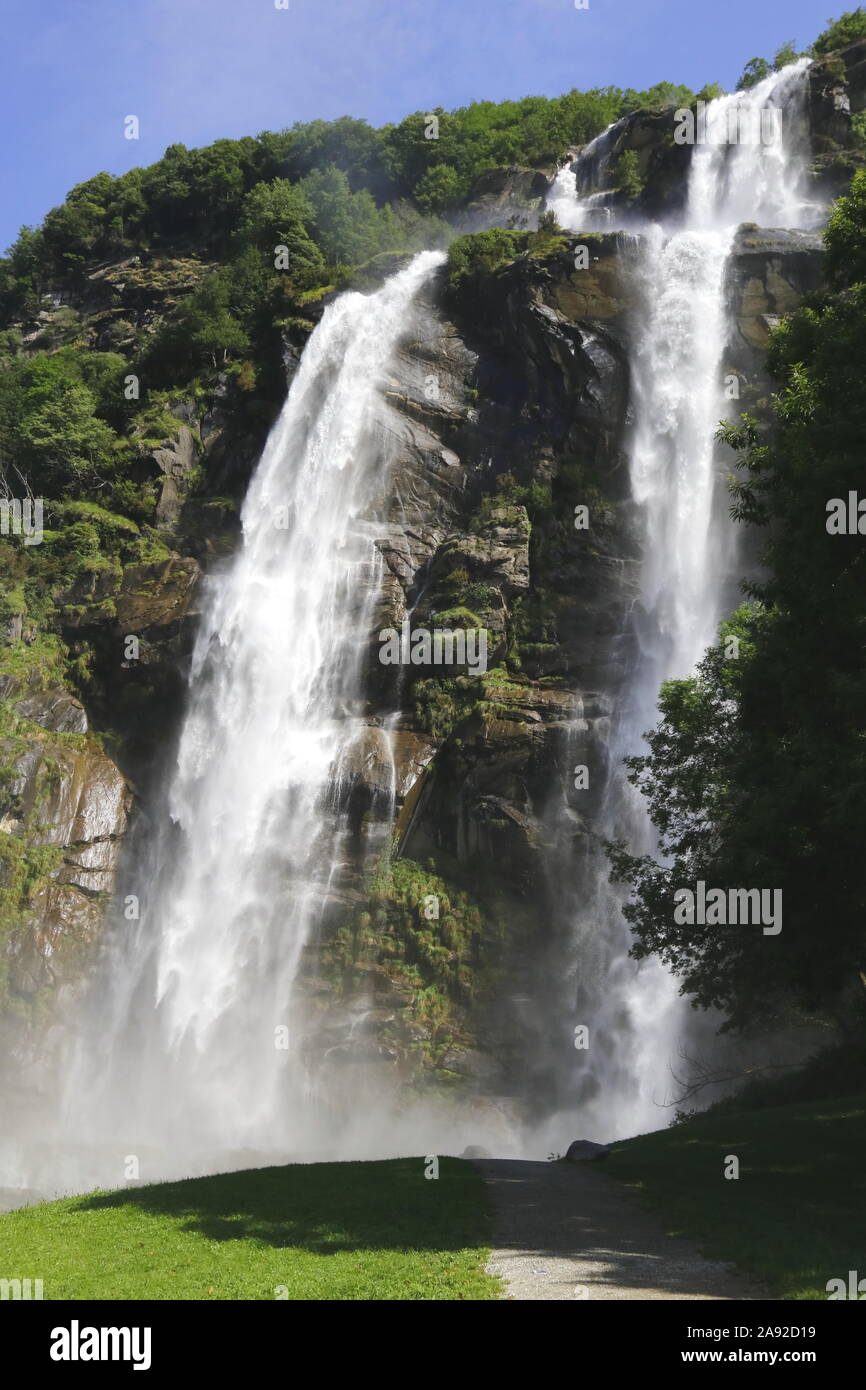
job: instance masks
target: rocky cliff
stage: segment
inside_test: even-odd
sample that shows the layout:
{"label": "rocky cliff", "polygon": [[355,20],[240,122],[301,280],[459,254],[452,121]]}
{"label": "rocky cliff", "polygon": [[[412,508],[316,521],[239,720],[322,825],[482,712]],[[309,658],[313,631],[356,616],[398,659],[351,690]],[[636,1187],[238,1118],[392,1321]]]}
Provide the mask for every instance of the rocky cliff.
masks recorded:
{"label": "rocky cliff", "polygon": [[[452,284],[443,270],[423,305],[424,327],[408,342],[382,394],[379,430],[388,467],[376,519],[381,576],[363,730],[339,787],[334,810],[348,813],[357,849],[304,963],[303,981],[314,1021],[308,1047],[313,1067],[366,1057],[411,1081],[457,1082],[469,1073],[490,1091],[507,1090],[520,1064],[522,1020],[552,931],[555,855],[576,853],[595,836],[612,712],[632,654],[626,627],[641,556],[628,487],[629,359],[636,314],[634,236],[599,234],[560,238],[552,250]],[[3,712],[0,847],[8,993],[22,1008],[72,976],[81,953],[97,936],[136,789],[147,799],[171,750],[184,699],[185,674],[204,571],[223,561],[237,543],[239,501],[279,401],[278,385],[252,390],[217,372],[205,397],[174,399],[172,428],[142,444],[136,470],[153,490],[153,550],[136,543],[121,564],[92,565],[56,594],[61,638],[82,676],[74,694],[34,660],[35,636],[12,623],[0,672]],[[770,326],[821,281],[818,237],[742,227],[727,286],[736,329],[727,353],[746,400],[767,391],[762,358]],[[92,346],[117,350],[161,315],[202,273],[198,264],[140,257],[92,270],[77,299],[45,309],[34,342],[50,339],[64,310],[74,309]],[[812,70],[810,94],[816,188],[836,191],[859,157],[850,147],[850,117],[866,105],[862,43]],[[489,635],[486,672],[385,668],[377,660],[376,631],[400,626],[409,611],[417,625],[483,627]],[[642,212],[668,211],[681,195],[688,150],[672,144],[670,113],[638,112],[621,126],[619,144],[639,154]],[[534,219],[554,170],[491,171],[473,190],[464,226]],[[289,378],[325,300],[284,330],[284,366]],[[371,862],[366,850],[394,813],[396,855]],[[577,767],[588,770],[589,793],[572,790]],[[580,507],[589,508],[590,527],[574,524]]]}

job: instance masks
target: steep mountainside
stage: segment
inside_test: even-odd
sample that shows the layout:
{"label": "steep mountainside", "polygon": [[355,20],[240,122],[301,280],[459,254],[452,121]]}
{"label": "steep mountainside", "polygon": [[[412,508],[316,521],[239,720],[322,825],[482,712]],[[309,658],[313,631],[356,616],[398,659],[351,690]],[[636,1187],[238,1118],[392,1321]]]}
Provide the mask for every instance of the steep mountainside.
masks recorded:
{"label": "steep mountainside", "polygon": [[[568,150],[562,143],[531,168],[486,170],[447,209],[416,199],[415,217],[443,212],[483,250],[441,269],[424,300],[424,334],[413,334],[382,394],[379,427],[390,467],[376,525],[386,573],[368,656],[366,735],[338,792],[356,833],[355,849],[304,966],[304,986],[315,1011],[314,1066],[361,1054],[409,1079],[454,1083],[469,1073],[493,1094],[513,1089],[525,1060],[525,1030],[536,1026],[536,986],[555,948],[552,865],[596,836],[612,712],[633,654],[626,632],[641,554],[625,466],[636,302],[635,237],[626,233],[563,234],[537,225],[545,193]],[[0,653],[0,914],[7,999],[15,1015],[38,1021],[53,990],[78,980],[83,954],[98,936],[129,818],[147,811],[176,737],[203,580],[237,545],[239,504],[285,387],[322,309],[345,284],[369,290],[413,249],[387,249],[351,273],[344,264],[311,288],[300,276],[253,342],[233,347],[231,329],[182,317],[224,258],[220,246],[195,255],[178,241],[83,262],[39,287],[38,303],[7,301],[3,347],[36,404],[18,435],[74,461],[55,489],[45,470],[46,522],[41,546],[2,536],[4,649]],[[767,394],[764,354],[769,328],[820,284],[822,250],[818,235],[742,226],[726,286],[737,330],[726,350],[745,405]],[[809,101],[816,197],[836,196],[864,157],[851,119],[866,107],[866,42],[813,65]],[[636,153],[637,185],[619,188],[620,205],[654,216],[679,206],[690,149],[673,143],[671,108],[635,111],[620,124],[614,156]],[[413,625],[483,627],[489,639],[487,672],[394,670],[377,661],[379,629],[400,627],[410,613]],[[154,343],[168,362],[174,324],[184,342],[205,341],[195,375],[162,378],[153,363]],[[372,866],[365,852],[369,833],[390,817],[395,786],[397,856]],[[510,240],[488,259],[476,233],[508,223]],[[570,792],[579,764],[588,767],[590,796]],[[289,237],[280,219],[267,227],[262,244]],[[106,418],[114,441],[96,441],[92,423]],[[574,526],[581,505],[593,514],[591,529]],[[68,422],[81,422],[79,446],[69,440]],[[433,221],[412,231],[422,242]]]}

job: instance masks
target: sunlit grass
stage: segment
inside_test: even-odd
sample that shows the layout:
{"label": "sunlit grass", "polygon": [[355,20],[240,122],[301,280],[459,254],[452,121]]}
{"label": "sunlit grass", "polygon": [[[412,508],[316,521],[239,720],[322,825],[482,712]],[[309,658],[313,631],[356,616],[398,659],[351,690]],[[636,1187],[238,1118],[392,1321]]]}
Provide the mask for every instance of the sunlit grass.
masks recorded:
{"label": "sunlit grass", "polygon": [[498,1298],[499,1284],[482,1269],[490,1237],[482,1178],[470,1163],[441,1158],[438,1179],[425,1179],[422,1158],[381,1162],[313,1164],[254,1170],[66,1199],[0,1215],[0,1277],[42,1279],[45,1299],[266,1300],[488,1300]]}

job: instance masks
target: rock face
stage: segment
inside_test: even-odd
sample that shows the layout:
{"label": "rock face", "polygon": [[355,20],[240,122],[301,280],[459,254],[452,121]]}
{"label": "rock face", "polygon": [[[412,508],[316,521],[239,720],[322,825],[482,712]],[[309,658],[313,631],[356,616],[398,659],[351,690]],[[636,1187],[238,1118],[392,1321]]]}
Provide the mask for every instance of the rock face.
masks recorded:
{"label": "rock face", "polygon": [[820,286],[823,244],[818,234],[758,228],[746,225],[739,229],[732,257],[728,279],[729,302],[738,330],[738,340],[732,345],[743,365],[748,362],[754,370],[761,370],[770,330],[782,316],[794,310],[805,295]]}
{"label": "rock face", "polygon": [[864,158],[852,129],[852,117],[866,109],[866,40],[861,40],[813,64],[809,70],[809,118],[814,158],[809,172],[817,197],[826,202],[840,195],[845,189],[853,172],[864,165]]}
{"label": "rock face", "polygon": [[187,482],[196,460],[195,437],[187,425],[181,425],[175,438],[162,447],[153,451],[151,457],[161,478],[161,487],[156,509],[156,521],[158,526],[167,529],[174,529],[180,517],[181,507],[186,495]]}
{"label": "rock face", "polygon": [[112,889],[121,844],[131,808],[132,790],[115,764],[88,735],[88,722],[83,706],[66,691],[55,689],[23,691],[8,677],[1,683],[7,712],[0,748],[3,775],[0,796],[0,914],[7,932],[7,987],[14,996],[27,1000],[73,976],[82,950],[98,936]]}
{"label": "rock face", "polygon": [[539,208],[548,186],[552,170],[511,167],[504,169],[491,169],[480,175],[473,184],[466,207],[455,219],[455,224],[460,232],[472,232],[495,226],[534,227],[537,223]]}
{"label": "rock face", "polygon": [[[590,269],[576,272],[573,247],[547,262],[514,264],[489,283],[453,295],[440,280],[427,303],[423,328],[405,347],[383,400],[380,428],[391,459],[379,546],[384,572],[375,628],[398,628],[409,612],[414,626],[483,628],[487,635],[488,669],[473,675],[463,667],[385,668],[370,660],[371,724],[359,738],[341,777],[350,790],[358,831],[388,819],[395,795],[400,863],[411,866],[412,883],[369,892],[360,875],[348,878],[316,952],[310,952],[305,983],[318,1024],[309,1049],[332,1067],[341,1047],[354,1057],[360,1017],[370,1061],[409,1075],[420,1066],[446,1079],[470,1076],[481,1089],[501,1090],[520,1040],[509,1036],[510,1020],[492,1008],[494,978],[519,978],[543,939],[549,906],[545,877],[562,819],[551,810],[569,796],[574,762],[586,762],[601,788],[612,698],[627,665],[628,649],[619,639],[633,597],[638,551],[631,524],[624,450],[628,403],[627,333],[630,286],[618,260],[619,238],[593,238]],[[567,822],[571,840],[590,834],[586,797]],[[591,533],[574,528],[577,505],[589,505],[595,514]],[[419,1012],[415,970],[439,1012]],[[387,708],[399,713],[388,737],[380,721]],[[428,926],[428,899],[439,915]]]}
{"label": "rock face", "polygon": [[[539,959],[551,946],[557,889],[550,866],[588,847],[598,833],[599,793],[606,780],[611,716],[632,656],[627,618],[636,598],[640,548],[628,486],[629,354],[635,319],[635,242],[609,234],[567,238],[564,250],[541,261],[522,260],[453,292],[441,280],[431,294],[422,331],[406,345],[384,397],[379,429],[391,463],[379,521],[383,577],[375,627],[397,628],[410,612],[414,626],[470,625],[488,632],[488,670],[378,667],[371,638],[368,724],[345,771],[358,839],[396,812],[399,861],[412,871],[371,889],[360,873],[347,875],[316,949],[309,951],[304,979],[316,1024],[309,1054],[327,1068],[353,1052],[362,1018],[365,1061],[408,1078],[420,1069],[456,1083],[470,1076],[477,1091],[508,1095],[519,1072]],[[763,351],[770,325],[819,282],[821,244],[812,236],[743,227],[730,268],[728,291],[736,330],[728,347],[729,364],[749,385],[766,390]],[[439,1012],[419,1012],[419,976]],[[589,769],[589,791],[574,791],[575,768]],[[576,529],[575,507],[589,507],[592,527]],[[588,268],[575,269],[576,245],[591,248]],[[453,981],[470,958],[471,988]],[[393,711],[389,734],[382,715]]]}
{"label": "rock face", "polygon": [[[334,811],[347,816],[347,851],[321,931],[306,953],[300,982],[314,1023],[307,1045],[311,1070],[362,1062],[416,1084],[425,1078],[505,1096],[521,1073],[539,958],[551,948],[557,889],[550,866],[591,846],[598,833],[613,710],[634,654],[627,619],[637,599],[641,548],[629,489],[630,357],[636,312],[635,238],[612,233],[569,237],[546,259],[526,258],[455,288],[440,274],[383,388],[376,428],[386,465],[373,524],[379,559],[364,708],[350,712],[355,735],[334,780]],[[131,781],[145,799],[162,770],[184,707],[186,670],[206,572],[238,542],[237,506],[285,385],[324,301],[287,327],[277,389],[254,400],[224,374],[204,412],[193,399],[173,402],[164,440],[143,442],[136,478],[155,494],[154,543],[126,563],[87,569],[60,596],[62,637],[89,676],[86,703],[50,682],[28,685],[0,672],[4,719],[0,748],[0,909],[7,929],[8,986],[23,1000],[70,978],[82,951],[99,932],[132,802]],[[729,270],[728,292],[734,326],[726,366],[756,391],[766,390],[764,352],[770,327],[820,282],[820,241],[809,235],[743,226]],[[165,304],[193,288],[206,266],[143,256],[89,274],[78,304],[92,346],[117,352],[154,324]],[[852,144],[850,116],[866,107],[866,44],[811,70],[810,122],[821,150],[811,172],[817,190],[833,189],[859,158]],[[612,139],[612,158],[633,149],[643,186],[637,208],[654,217],[674,211],[683,198],[690,148],[673,143],[673,111],[637,111],[620,123]],[[554,170],[490,170],[475,184],[460,231],[498,225],[533,226]],[[438,667],[389,667],[378,661],[379,633],[407,621],[426,630],[484,634],[484,664],[453,660]],[[387,255],[363,270],[357,287],[369,291],[402,260]],[[88,717],[119,740],[116,763],[90,734]],[[392,832],[398,854],[371,875],[371,858]],[[12,613],[3,619],[7,642],[27,642],[22,620]],[[588,773],[589,790],[574,791],[577,768]],[[589,265],[577,267],[577,246],[587,249]],[[52,332],[51,313],[35,335]],[[584,507],[592,525],[576,524]]]}
{"label": "rock face", "polygon": [[[811,65],[809,71],[806,115],[813,156],[808,173],[816,201],[823,203],[838,197],[846,188],[854,171],[864,166],[866,155],[852,126],[852,117],[866,109],[866,40],[860,40]],[[610,207],[632,206],[643,216],[658,218],[676,212],[683,204],[687,187],[689,165],[694,147],[674,141],[676,107],[637,111],[622,118],[612,130],[608,143],[607,163]],[[636,195],[627,194],[617,186],[617,161],[626,152],[637,154],[637,173],[641,187]]]}

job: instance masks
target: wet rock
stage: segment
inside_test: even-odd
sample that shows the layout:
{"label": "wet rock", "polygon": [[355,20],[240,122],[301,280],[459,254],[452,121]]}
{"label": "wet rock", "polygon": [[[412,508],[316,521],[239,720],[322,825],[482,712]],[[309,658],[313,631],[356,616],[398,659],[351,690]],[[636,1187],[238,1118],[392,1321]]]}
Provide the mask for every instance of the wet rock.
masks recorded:
{"label": "wet rock", "polygon": [[750,225],[739,228],[729,266],[727,290],[733,309],[741,346],[762,355],[767,345],[769,331],[778,319],[796,308],[805,294],[819,288],[824,245],[820,236],[812,233],[759,228]]}
{"label": "wet rock", "polygon": [[63,690],[49,690],[35,693],[15,703],[17,713],[51,731],[61,733],[84,734],[89,730],[87,716],[82,704],[68,692]]}
{"label": "wet rock", "polygon": [[564,1158],[569,1162],[592,1161],[609,1156],[610,1150],[608,1146],[590,1141],[575,1140],[569,1146]]}
{"label": "wet rock", "polygon": [[172,555],[169,559],[149,564],[125,566],[116,605],[116,625],[125,633],[138,633],[175,624],[188,614],[201,574],[198,563],[190,557]]}
{"label": "wet rock", "polygon": [[454,224],[460,232],[476,231],[506,223],[518,228],[533,227],[537,225],[539,206],[547,191],[554,170],[513,166],[486,170],[477,177],[472,186],[466,208],[453,218]]}
{"label": "wet rock", "polygon": [[188,425],[182,424],[176,437],[152,453],[151,458],[161,478],[161,489],[156,508],[156,524],[168,530],[173,530],[179,519],[182,506],[187,494],[188,478],[195,465],[197,457],[196,439]]}
{"label": "wet rock", "polygon": [[[59,983],[76,970],[82,948],[97,938],[103,924],[106,903],[113,889],[122,840],[127,828],[132,800],[131,789],[113,761],[96,747],[79,747],[46,739],[21,749],[9,740],[0,745],[11,772],[0,807],[0,833],[18,844],[17,852],[4,854],[0,878],[0,890],[16,891],[8,867],[32,851],[42,852],[41,871],[36,875],[27,901],[6,905],[21,924],[11,932],[8,954],[10,988],[27,997]],[[59,724],[69,720],[78,703],[56,691],[46,693],[44,716]]]}

